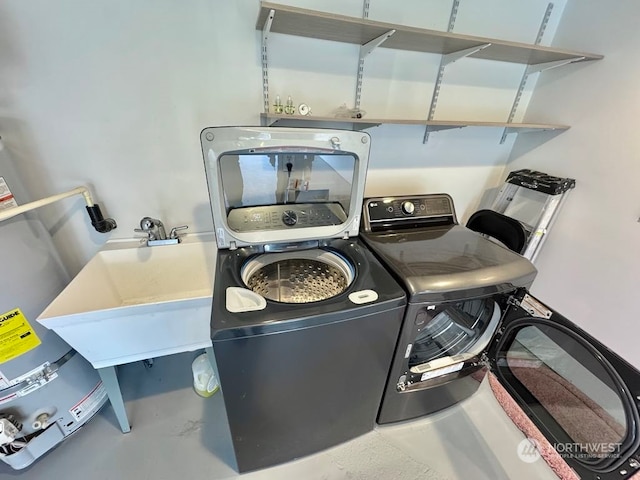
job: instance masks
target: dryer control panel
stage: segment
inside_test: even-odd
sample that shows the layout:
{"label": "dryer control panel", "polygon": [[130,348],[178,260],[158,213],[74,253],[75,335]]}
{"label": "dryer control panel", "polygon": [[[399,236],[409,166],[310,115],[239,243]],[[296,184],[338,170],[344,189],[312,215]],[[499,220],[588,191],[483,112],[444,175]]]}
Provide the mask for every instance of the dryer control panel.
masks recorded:
{"label": "dryer control panel", "polygon": [[455,212],[452,198],[446,194],[431,194],[425,195],[369,198],[364,200],[363,211],[363,231],[376,231],[406,227],[416,228],[422,225],[426,226],[437,224],[457,224]]}

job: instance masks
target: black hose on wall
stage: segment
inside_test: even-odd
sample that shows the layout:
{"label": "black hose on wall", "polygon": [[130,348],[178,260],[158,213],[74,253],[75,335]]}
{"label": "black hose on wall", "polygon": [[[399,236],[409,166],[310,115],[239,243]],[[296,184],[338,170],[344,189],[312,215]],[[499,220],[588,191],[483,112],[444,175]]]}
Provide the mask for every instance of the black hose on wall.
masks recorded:
{"label": "black hose on wall", "polygon": [[100,233],[107,233],[118,227],[114,219],[110,218],[104,218],[100,209],[99,205],[97,203],[92,206],[87,206],[86,208],[90,218],[92,226]]}

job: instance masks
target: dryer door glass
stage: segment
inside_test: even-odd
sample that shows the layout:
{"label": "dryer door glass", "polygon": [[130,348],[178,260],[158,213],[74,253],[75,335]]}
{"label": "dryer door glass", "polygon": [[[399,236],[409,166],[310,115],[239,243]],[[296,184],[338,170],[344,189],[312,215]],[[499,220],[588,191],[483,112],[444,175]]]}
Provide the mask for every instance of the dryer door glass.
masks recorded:
{"label": "dryer door glass", "polygon": [[605,367],[578,341],[567,334],[549,325],[529,325],[514,331],[509,347],[498,358],[498,367],[514,377],[528,393],[527,397],[537,410],[556,425],[564,443],[578,449],[585,459],[603,459],[618,449],[627,434],[627,424],[624,404],[617,390],[616,383]]}
{"label": "dryer door glass", "polygon": [[[637,403],[640,386],[640,372],[590,335],[565,318],[525,292],[520,292],[504,314],[500,335],[496,342],[492,342],[488,354],[492,370],[513,401],[519,406],[551,445],[581,478],[627,478],[640,470],[640,463],[636,459],[640,452],[639,415]],[[506,408],[514,408],[507,401]]]}
{"label": "dryer door glass", "polygon": [[442,304],[431,310],[427,309],[418,313],[416,324],[424,323],[418,329],[416,337],[413,342],[409,358],[408,366],[418,373],[423,373],[436,368],[440,368],[456,362],[460,362],[481,354],[488,344],[500,321],[500,308],[492,297]]}

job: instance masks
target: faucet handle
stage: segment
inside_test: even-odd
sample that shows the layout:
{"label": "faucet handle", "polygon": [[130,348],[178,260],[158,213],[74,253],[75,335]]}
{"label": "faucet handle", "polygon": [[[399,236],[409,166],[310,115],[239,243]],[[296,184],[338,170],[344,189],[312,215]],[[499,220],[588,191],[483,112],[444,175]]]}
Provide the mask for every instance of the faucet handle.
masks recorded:
{"label": "faucet handle", "polygon": [[151,238],[152,233],[149,231],[143,229],[137,228],[136,229],[135,227],[134,232],[139,233],[141,233],[145,235],[145,237],[141,238],[140,239],[140,243],[147,243]]}
{"label": "faucet handle", "polygon": [[171,239],[176,239],[178,238],[178,234],[177,232],[181,230],[185,230],[189,228],[188,227],[187,225],[182,225],[184,226],[180,226],[172,228],[170,232],[169,237]]}

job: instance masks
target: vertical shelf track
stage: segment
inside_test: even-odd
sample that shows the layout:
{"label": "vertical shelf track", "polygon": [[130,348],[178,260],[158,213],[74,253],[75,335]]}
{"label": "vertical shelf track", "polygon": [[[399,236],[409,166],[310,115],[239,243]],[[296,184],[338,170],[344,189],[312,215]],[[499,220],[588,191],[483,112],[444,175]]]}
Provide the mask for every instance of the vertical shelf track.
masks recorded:
{"label": "vertical shelf track", "polygon": [[262,34],[262,50],[261,54],[262,66],[262,83],[263,93],[264,113],[268,114],[270,109],[269,102],[269,91],[268,68],[268,38],[273,20],[275,15],[275,10],[271,9],[263,27]]}
{"label": "vertical shelf track", "polygon": [[[354,107],[354,114],[359,115],[360,111],[364,70],[365,58],[370,54],[385,41],[394,34],[397,30],[389,30],[389,31],[370,41],[360,47],[356,83]],[[363,19],[368,19],[369,11],[370,0],[364,0],[363,7]]]}
{"label": "vertical shelf track", "polygon": [[[528,78],[532,74],[537,73],[554,68],[566,65],[578,61],[582,60],[586,57],[577,57],[570,59],[536,64],[527,66],[518,87],[515,98],[506,123],[512,123],[514,119],[524,91]],[[547,27],[554,7],[554,3],[549,3],[547,7],[535,41],[535,45],[540,45]],[[508,134],[518,130],[510,127],[505,127],[500,140],[500,144],[504,144]]]}
{"label": "vertical shelf track", "polygon": [[[429,110],[427,118],[428,121],[433,121],[441,86],[443,79],[446,66],[460,59],[471,55],[491,45],[489,42],[488,44],[481,45],[458,51],[442,55],[433,91]],[[457,16],[460,0],[454,0],[452,6],[448,25],[447,32],[452,32],[455,25],[455,21]],[[443,127],[426,125],[423,143],[427,143],[430,132],[455,127]]]}

